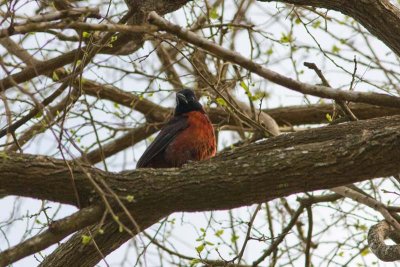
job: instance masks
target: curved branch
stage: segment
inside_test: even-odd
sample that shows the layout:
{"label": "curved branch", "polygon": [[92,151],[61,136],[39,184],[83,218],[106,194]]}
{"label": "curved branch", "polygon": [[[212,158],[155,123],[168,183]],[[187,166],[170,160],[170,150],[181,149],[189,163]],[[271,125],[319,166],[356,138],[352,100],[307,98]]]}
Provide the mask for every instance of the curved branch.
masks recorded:
{"label": "curved branch", "polygon": [[224,60],[232,62],[270,81],[287,88],[304,94],[308,94],[324,98],[334,99],[341,101],[348,101],[366,103],[376,105],[392,107],[400,107],[400,98],[384,94],[372,93],[366,93],[351,91],[345,91],[324,86],[311,85],[294,80],[264,67],[248,59],[236,52],[224,48],[177,25],[173,24],[159,16],[156,12],[150,12],[148,19],[149,23],[153,24],[159,27],[159,29],[175,35],[181,39],[199,47],[211,53],[215,56]]}
{"label": "curved branch", "polygon": [[335,187],[330,190],[341,195],[345,197],[347,197],[355,201],[363,204],[379,212],[380,212],[387,222],[391,224],[397,231],[400,231],[400,225],[398,221],[394,218],[393,217],[383,203],[382,203],[367,195],[364,195],[348,187]]}
{"label": "curved branch", "polygon": [[380,260],[390,262],[396,261],[400,260],[400,244],[392,245],[386,245],[385,242],[386,239],[389,238],[399,241],[399,233],[390,225],[386,221],[382,221],[377,224],[371,227],[368,234],[368,243],[371,250]]}
{"label": "curved branch", "polygon": [[[161,218],[173,212],[182,211],[201,211],[233,208],[258,203],[300,192],[330,188],[373,178],[392,175],[400,172],[400,115],[364,121],[353,122],[274,137],[261,142],[222,153],[210,161],[189,164],[180,169],[146,169],[114,173],[105,172],[86,165],[70,163],[79,197],[82,205],[96,202],[98,198],[95,194],[87,175],[98,181],[103,178],[108,186],[122,199],[129,195],[134,196],[135,202],[125,203],[142,230],[155,223]],[[70,181],[70,173],[64,161],[45,157],[16,154],[2,154],[2,163],[0,167],[0,184],[4,193],[46,199],[63,203],[75,204],[75,196]],[[110,222],[110,233],[98,236],[97,246],[106,255],[130,238],[128,233],[119,233],[117,222]],[[74,260],[85,266],[101,259],[92,246],[87,246],[68,254],[63,260]],[[77,236],[63,246],[68,250],[82,242]],[[66,251],[60,248],[63,252],[55,256],[59,260]],[[58,261],[66,266],[71,262]]]}

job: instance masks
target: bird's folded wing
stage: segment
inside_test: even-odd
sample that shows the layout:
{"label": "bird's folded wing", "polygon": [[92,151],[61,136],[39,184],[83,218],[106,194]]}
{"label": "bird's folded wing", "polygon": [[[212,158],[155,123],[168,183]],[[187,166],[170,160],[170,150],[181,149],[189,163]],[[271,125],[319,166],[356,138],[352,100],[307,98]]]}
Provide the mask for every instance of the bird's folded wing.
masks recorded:
{"label": "bird's folded wing", "polygon": [[151,160],[158,155],[163,152],[166,148],[176,137],[180,132],[188,127],[188,123],[187,116],[179,116],[177,117],[173,117],[162,129],[158,135],[155,139],[145,151],[142,156],[137,163],[137,168],[146,167]]}

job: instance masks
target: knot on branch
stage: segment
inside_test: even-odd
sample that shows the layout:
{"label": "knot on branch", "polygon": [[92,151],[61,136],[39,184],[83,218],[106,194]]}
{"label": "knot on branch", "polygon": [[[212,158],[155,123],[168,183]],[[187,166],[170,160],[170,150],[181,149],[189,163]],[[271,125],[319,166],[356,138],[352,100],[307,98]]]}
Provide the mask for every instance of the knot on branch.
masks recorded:
{"label": "knot on branch", "polygon": [[13,24],[11,24],[7,29],[7,35],[10,36],[14,34],[15,32],[15,28]]}
{"label": "knot on branch", "polygon": [[[386,221],[382,221],[377,224],[371,227],[368,234],[368,242],[370,250],[382,261],[390,262],[400,260],[400,232],[398,231]],[[386,245],[385,240],[389,238],[394,241],[397,245]]]}

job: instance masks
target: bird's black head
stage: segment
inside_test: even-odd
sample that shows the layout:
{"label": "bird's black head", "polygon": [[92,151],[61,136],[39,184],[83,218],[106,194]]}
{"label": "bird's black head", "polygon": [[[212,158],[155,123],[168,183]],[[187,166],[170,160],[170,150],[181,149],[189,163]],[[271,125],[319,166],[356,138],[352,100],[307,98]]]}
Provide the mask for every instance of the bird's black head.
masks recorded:
{"label": "bird's black head", "polygon": [[202,106],[198,101],[194,93],[191,89],[184,89],[176,93],[176,101],[175,116],[177,116],[188,112],[195,111],[199,111],[204,112]]}

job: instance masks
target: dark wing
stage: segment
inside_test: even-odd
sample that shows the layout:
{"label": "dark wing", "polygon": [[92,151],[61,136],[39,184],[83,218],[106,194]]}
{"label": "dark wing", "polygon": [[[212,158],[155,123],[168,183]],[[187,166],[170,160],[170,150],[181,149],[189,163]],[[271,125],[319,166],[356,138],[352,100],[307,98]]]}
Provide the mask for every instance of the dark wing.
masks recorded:
{"label": "dark wing", "polygon": [[145,151],[137,163],[137,168],[146,167],[151,161],[154,158],[164,151],[166,148],[175,138],[180,132],[188,127],[187,116],[177,116],[179,117],[174,117],[163,127],[158,135],[155,139]]}

